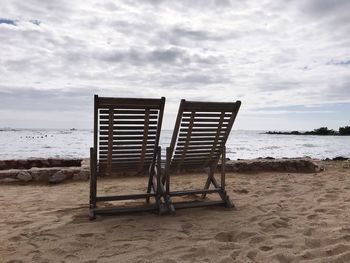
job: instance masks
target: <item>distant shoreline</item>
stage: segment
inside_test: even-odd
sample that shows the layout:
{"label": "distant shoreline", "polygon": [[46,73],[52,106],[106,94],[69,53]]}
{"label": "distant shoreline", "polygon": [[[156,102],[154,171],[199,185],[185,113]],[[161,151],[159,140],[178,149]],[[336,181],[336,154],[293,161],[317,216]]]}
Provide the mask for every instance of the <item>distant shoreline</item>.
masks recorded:
{"label": "distant shoreline", "polygon": [[272,131],[267,131],[269,132],[265,132],[262,134],[277,135],[306,135],[323,136],[350,136],[350,134],[320,134],[316,134],[308,132],[304,132],[294,131],[290,132]]}
{"label": "distant shoreline", "polygon": [[327,127],[323,127],[316,129],[315,129],[312,131],[301,132],[297,131],[286,132],[276,131],[269,131],[264,133],[264,134],[281,135],[308,135],[327,136],[350,136],[350,126],[347,126],[343,127],[339,127],[339,129],[340,130],[336,131],[332,129],[328,129]]}

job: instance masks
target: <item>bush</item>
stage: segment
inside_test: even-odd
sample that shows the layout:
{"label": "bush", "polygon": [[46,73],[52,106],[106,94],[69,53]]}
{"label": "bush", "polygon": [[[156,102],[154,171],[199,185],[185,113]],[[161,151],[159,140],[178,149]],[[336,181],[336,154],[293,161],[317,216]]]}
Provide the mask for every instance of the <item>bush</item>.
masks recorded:
{"label": "bush", "polygon": [[316,129],[312,132],[316,135],[333,135],[337,133],[334,130],[330,129],[330,130],[326,127],[322,127],[317,129]]}
{"label": "bush", "polygon": [[342,135],[350,135],[350,126],[346,126],[344,127],[340,127],[339,130],[339,134]]}

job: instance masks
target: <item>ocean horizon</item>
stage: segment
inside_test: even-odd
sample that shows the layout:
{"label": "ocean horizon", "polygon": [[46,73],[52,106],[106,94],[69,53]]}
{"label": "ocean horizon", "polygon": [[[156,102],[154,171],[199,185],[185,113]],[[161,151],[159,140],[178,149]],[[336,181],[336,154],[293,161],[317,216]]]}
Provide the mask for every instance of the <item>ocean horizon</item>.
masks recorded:
{"label": "ocean horizon", "polygon": [[[266,130],[233,130],[230,135],[226,144],[227,150],[227,157],[232,160],[241,159],[253,159],[261,157],[286,158],[309,157],[318,159],[333,158],[340,156],[350,158],[350,147],[343,147],[350,144],[350,136],[328,136],[306,135],[289,135],[265,134]],[[89,148],[93,146],[93,129],[35,129],[25,128],[21,129],[13,128],[0,129],[0,146],[1,150],[0,155],[0,160],[36,158],[89,158]],[[162,130],[160,141],[163,156],[165,152],[165,148],[169,146],[172,134],[172,130]]]}

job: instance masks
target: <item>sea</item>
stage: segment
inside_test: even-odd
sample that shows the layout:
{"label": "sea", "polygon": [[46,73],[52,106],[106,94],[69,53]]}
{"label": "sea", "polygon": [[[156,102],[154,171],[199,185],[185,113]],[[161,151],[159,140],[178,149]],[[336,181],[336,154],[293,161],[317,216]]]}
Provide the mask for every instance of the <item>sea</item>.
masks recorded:
{"label": "sea", "polygon": [[[233,160],[242,159],[267,158],[265,157],[282,158],[309,157],[318,159],[333,158],[340,156],[350,158],[350,136],[331,136],[277,135],[263,134],[267,131],[237,130],[233,130],[227,142],[227,157]],[[0,160],[38,158],[89,158],[89,149],[93,144],[93,130],[37,129],[9,129],[0,131]],[[172,134],[172,130],[162,130],[160,142],[164,156],[165,147],[169,146]]]}

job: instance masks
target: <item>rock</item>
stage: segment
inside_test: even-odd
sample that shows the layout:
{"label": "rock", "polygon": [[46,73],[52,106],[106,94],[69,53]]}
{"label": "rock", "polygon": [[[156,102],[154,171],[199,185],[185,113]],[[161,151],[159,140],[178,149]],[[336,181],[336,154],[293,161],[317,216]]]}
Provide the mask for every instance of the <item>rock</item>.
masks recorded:
{"label": "rock", "polygon": [[62,165],[62,161],[59,159],[50,159],[52,158],[48,159],[49,162],[51,167],[61,167]]}
{"label": "rock", "polygon": [[6,169],[6,165],[5,161],[0,161],[0,170],[2,170]]}
{"label": "rock", "polygon": [[85,169],[81,169],[79,173],[74,173],[73,176],[73,180],[88,180],[90,177],[90,171]]}
{"label": "rock", "polygon": [[49,182],[54,184],[59,183],[63,181],[67,178],[67,174],[62,171],[59,171],[50,176],[49,181]]}
{"label": "rock", "polygon": [[36,181],[48,182],[50,177],[54,174],[60,170],[56,168],[34,168],[30,169],[30,170],[33,177],[33,180]]}
{"label": "rock", "polygon": [[28,169],[32,166],[31,165],[29,160],[17,160],[17,167],[15,168],[20,169]]}
{"label": "rock", "polygon": [[84,168],[89,169],[90,165],[90,159],[83,159],[80,164],[81,167]]}
{"label": "rock", "polygon": [[334,158],[331,160],[336,161],[345,161],[349,159],[350,158],[341,157],[343,156],[339,156]]}
{"label": "rock", "polygon": [[[226,172],[247,172],[249,173],[266,172],[274,171],[272,172],[289,172],[310,173],[323,171],[323,167],[318,164],[310,159],[267,159],[263,159],[253,160],[244,160],[230,161],[226,163]],[[220,163],[218,168],[220,169],[221,165]]]}
{"label": "rock", "polygon": [[0,173],[0,179],[9,178],[13,178],[14,180],[17,176],[18,172],[18,170],[10,169],[12,170],[1,170]]}
{"label": "rock", "polygon": [[5,179],[0,179],[0,183],[12,183],[17,182],[20,180],[13,178],[3,178]]}
{"label": "rock", "polygon": [[17,175],[17,179],[24,182],[28,182],[32,180],[33,178],[31,174],[29,172],[25,171],[20,171]]}

